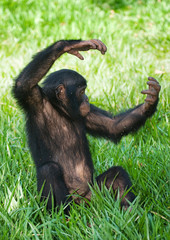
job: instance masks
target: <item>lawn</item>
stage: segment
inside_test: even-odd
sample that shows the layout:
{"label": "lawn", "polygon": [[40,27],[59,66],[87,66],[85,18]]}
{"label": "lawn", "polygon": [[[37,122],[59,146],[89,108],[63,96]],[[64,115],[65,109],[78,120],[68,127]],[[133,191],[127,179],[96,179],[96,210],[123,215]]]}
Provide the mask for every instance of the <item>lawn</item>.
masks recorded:
{"label": "lawn", "polygon": [[[0,36],[1,40],[0,51],[0,184],[0,239],[65,239],[82,240],[139,239],[167,239],[170,234],[169,227],[169,210],[170,206],[169,195],[169,158],[170,154],[169,147],[169,108],[170,90],[169,85],[170,81],[170,6],[169,1],[153,0],[110,0],[106,1],[102,0],[36,0],[0,0]],[[143,102],[145,97],[140,92],[147,87],[147,76],[154,76],[161,84],[160,100],[156,114],[134,135],[130,135],[122,139],[118,145],[103,139],[98,139],[88,136],[91,152],[95,167],[95,176],[114,165],[120,165],[126,169],[130,175],[134,186],[134,192],[137,196],[131,211],[124,211],[119,208],[119,201],[114,201],[112,193],[104,189],[100,192],[96,190],[93,191],[92,201],[86,206],[83,201],[81,205],[71,204],[71,209],[69,217],[63,214],[64,205],[57,211],[48,212],[45,207],[45,202],[41,203],[36,187],[36,171],[28,148],[24,126],[24,115],[11,94],[11,89],[14,79],[37,51],[60,39],[81,39],[85,40],[94,38],[102,40],[106,44],[108,51],[104,56],[96,51],[83,52],[85,60],[81,61],[76,57],[66,54],[59,59],[53,66],[50,72],[63,68],[69,68],[77,71],[87,79],[88,83],[87,93],[91,102],[115,114]]]}

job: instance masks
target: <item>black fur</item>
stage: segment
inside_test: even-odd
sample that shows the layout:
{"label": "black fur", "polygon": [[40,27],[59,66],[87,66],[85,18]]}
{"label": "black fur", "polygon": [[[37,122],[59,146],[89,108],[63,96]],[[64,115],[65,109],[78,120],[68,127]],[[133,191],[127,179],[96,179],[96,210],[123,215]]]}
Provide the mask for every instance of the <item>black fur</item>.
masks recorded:
{"label": "black fur", "polygon": [[[66,202],[68,195],[75,192],[82,196],[90,199],[91,195],[89,188],[88,183],[92,184],[94,170],[86,134],[89,133],[95,136],[103,137],[107,138],[116,143],[124,136],[139,129],[151,115],[156,111],[157,101],[147,113],[141,111],[142,105],[136,107],[118,115],[115,116],[90,104],[90,112],[84,117],[78,112],[82,101],[78,101],[77,94],[78,89],[86,85],[86,81],[81,75],[74,71],[70,70],[60,70],[49,75],[45,80],[42,88],[37,84],[51,67],[55,60],[63,54],[65,46],[73,46],[81,42],[80,40],[76,41],[73,40],[69,41],[60,40],[39,53],[32,60],[23,70],[17,78],[13,89],[13,93],[19,104],[26,113],[26,126],[29,146],[36,166],[37,174],[38,190],[40,191],[43,185],[42,197],[49,197],[48,204],[48,208],[51,208],[51,189],[54,199],[54,205],[57,206],[62,202]],[[122,167],[113,167],[96,178],[97,182],[101,187],[101,183],[105,181],[106,187],[112,186],[114,193],[119,189],[122,198],[124,191],[131,187],[131,182],[127,173]],[[56,95],[61,93],[55,91],[60,85],[64,86],[66,90],[64,100],[62,100]],[[127,207],[126,197],[131,202],[135,197],[130,190],[122,200],[122,206]]]}

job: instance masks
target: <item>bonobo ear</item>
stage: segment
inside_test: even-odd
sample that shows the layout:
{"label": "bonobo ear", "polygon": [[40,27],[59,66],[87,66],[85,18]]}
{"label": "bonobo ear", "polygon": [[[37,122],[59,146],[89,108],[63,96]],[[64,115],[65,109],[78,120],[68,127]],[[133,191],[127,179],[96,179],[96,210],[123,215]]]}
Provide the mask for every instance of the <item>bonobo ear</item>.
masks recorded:
{"label": "bonobo ear", "polygon": [[60,100],[66,99],[64,98],[66,97],[65,90],[65,86],[63,84],[59,84],[61,85],[58,85],[55,91],[56,93],[57,98]]}

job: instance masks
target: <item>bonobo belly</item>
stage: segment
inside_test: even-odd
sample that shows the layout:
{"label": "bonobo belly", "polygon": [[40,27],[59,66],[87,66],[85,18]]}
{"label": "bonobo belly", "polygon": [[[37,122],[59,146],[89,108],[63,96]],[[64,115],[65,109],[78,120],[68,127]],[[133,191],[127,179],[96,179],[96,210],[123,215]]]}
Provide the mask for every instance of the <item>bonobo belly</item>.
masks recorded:
{"label": "bonobo belly", "polygon": [[91,183],[92,179],[92,173],[89,167],[87,166],[83,163],[79,163],[74,167],[74,171],[69,172],[69,174],[67,173],[64,174],[65,181],[68,188],[70,195],[71,193],[73,198],[77,198],[78,196],[76,195],[86,196],[89,191],[89,184]]}

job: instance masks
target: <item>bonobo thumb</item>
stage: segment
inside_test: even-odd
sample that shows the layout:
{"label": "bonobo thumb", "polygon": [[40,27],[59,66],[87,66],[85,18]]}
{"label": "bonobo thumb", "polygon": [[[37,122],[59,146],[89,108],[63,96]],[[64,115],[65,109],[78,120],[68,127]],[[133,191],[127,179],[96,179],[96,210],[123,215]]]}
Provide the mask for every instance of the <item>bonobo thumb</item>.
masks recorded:
{"label": "bonobo thumb", "polygon": [[84,60],[84,58],[79,52],[74,50],[70,50],[69,52],[68,50],[68,53],[74,55],[80,59],[80,60]]}

